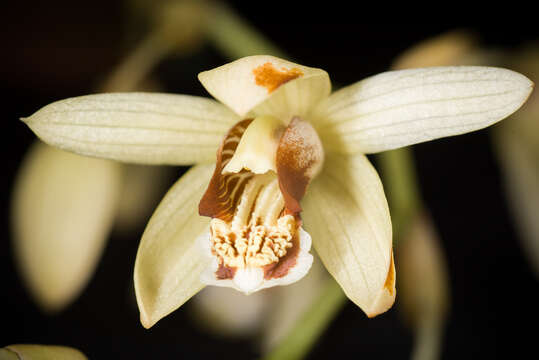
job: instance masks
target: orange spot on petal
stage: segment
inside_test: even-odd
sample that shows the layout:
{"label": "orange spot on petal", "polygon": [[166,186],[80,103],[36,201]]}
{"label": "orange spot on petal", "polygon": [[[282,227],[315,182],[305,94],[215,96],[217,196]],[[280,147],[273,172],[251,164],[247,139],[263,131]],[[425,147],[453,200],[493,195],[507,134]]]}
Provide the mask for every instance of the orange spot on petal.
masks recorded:
{"label": "orange spot on petal", "polygon": [[387,277],[385,282],[384,287],[390,293],[388,294],[392,296],[394,291],[395,283],[395,269],[393,257],[393,253],[391,256],[391,261]]}
{"label": "orange spot on petal", "polygon": [[268,62],[264,64],[253,69],[253,73],[255,77],[255,83],[260,86],[264,87],[268,90],[268,94],[272,92],[282,85],[289,81],[297,78],[303,75],[302,71],[296,68],[289,69],[283,68],[280,70],[275,68],[272,63]]}

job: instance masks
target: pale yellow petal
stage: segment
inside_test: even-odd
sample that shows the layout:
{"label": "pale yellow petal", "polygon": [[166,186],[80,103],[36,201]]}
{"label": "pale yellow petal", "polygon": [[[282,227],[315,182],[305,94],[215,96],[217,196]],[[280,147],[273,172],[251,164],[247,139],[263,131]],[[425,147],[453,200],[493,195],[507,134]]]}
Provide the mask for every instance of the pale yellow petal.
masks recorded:
{"label": "pale yellow petal", "polygon": [[364,155],[346,156],[339,156],[328,154],[324,171],[311,183],[303,202],[303,212],[304,226],[312,235],[314,247],[331,275],[336,279],[350,300],[357,304],[370,318],[388,310],[395,300],[395,275],[392,251],[392,235],[391,222],[387,203],[379,176],[368,160]]}
{"label": "pale yellow petal", "polygon": [[203,162],[211,162],[215,160],[216,151],[224,134],[239,119],[230,110],[213,100],[194,96],[151,93],[111,93],[77,97],[59,101],[46,106],[28,118],[22,120],[44,141],[59,148],[84,155],[145,164],[168,164],[185,165]]}
{"label": "pale yellow petal", "polygon": [[294,116],[306,116],[313,106],[328,96],[331,90],[331,85],[328,74],[323,70],[300,65],[268,55],[259,55],[246,57],[214,69],[199,74],[199,79],[209,93],[226,105],[242,117],[251,112],[256,115],[272,115],[287,123]]}
{"label": "pale yellow petal", "polygon": [[4,360],[4,354],[6,359],[31,360],[87,360],[86,356],[78,350],[73,348],[64,346],[48,345],[22,344],[13,344],[15,345],[10,345],[0,350],[0,359]]}
{"label": "pale yellow petal", "polygon": [[51,311],[59,310],[71,302],[81,292],[95,269],[111,227],[116,210],[120,191],[121,173],[120,165],[110,161],[82,157],[53,148],[41,143],[36,143],[25,158],[16,182],[13,200],[14,249],[17,262],[25,282],[36,301],[44,310]]}
{"label": "pale yellow petal", "polygon": [[208,184],[214,169],[214,165],[198,165],[189,170],[168,192],[151,218],[143,235],[136,258],[134,277],[136,295],[142,324],[147,328],[151,327],[159,320],[178,308],[204,286],[200,281],[200,274],[208,266],[207,261],[197,242],[197,238],[208,231],[209,219],[198,215],[198,204]]}
{"label": "pale yellow petal", "polygon": [[466,133],[486,127],[508,116],[519,108],[526,100],[533,88],[533,83],[522,75],[506,69],[482,67],[466,67],[442,67],[406,70],[387,72],[369,78],[340,90],[331,95],[326,102],[320,105],[314,117],[316,127],[326,147],[345,153],[373,153],[405,146],[438,138]]}

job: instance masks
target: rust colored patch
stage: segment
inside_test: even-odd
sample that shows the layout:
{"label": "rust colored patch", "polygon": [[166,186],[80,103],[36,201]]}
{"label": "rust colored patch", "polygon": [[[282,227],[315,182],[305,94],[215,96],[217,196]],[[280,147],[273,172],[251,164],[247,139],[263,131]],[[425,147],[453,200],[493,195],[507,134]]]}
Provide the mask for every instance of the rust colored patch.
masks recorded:
{"label": "rust colored patch", "polygon": [[391,261],[386,280],[384,284],[384,288],[388,290],[389,294],[392,296],[394,291],[395,277],[395,270],[394,263],[393,254],[391,254]]}
{"label": "rust colored patch", "polygon": [[301,207],[299,203],[306,191],[307,187],[317,170],[322,165],[323,157],[323,151],[321,143],[316,132],[311,125],[298,117],[294,117],[289,125],[281,137],[276,154],[276,165],[280,189],[284,197],[287,213],[294,214],[301,212]]}
{"label": "rust colored patch", "polygon": [[280,70],[275,68],[271,62],[267,62],[262,65],[257,67],[252,71],[255,77],[255,84],[264,87],[268,90],[268,93],[271,93],[279,87],[287,82],[297,78],[303,75],[303,72],[297,68],[288,69],[284,68]]}
{"label": "rust colored patch", "polygon": [[237,269],[235,268],[229,267],[220,262],[219,266],[216,272],[215,273],[217,279],[222,280],[229,279],[233,279],[235,275]]}
{"label": "rust colored patch", "polygon": [[[251,176],[241,178],[235,174],[229,174],[223,175],[222,171],[228,161],[232,158],[242,136],[244,132],[253,119],[247,119],[239,122],[233,126],[225,136],[217,153],[217,157],[216,166],[208,187],[199,204],[199,215],[206,216],[214,218],[218,218],[224,221],[228,221],[232,220],[236,206],[240,199],[239,195],[234,198],[230,197],[232,190],[238,187],[236,194],[240,195]],[[247,171],[241,171],[240,175]]]}
{"label": "rust colored patch", "polygon": [[299,237],[299,233],[297,230],[292,240],[293,245],[281,259],[276,263],[269,264],[263,267],[264,275],[264,280],[269,280],[273,278],[281,278],[287,275],[290,269],[296,265],[299,252],[300,248]]}

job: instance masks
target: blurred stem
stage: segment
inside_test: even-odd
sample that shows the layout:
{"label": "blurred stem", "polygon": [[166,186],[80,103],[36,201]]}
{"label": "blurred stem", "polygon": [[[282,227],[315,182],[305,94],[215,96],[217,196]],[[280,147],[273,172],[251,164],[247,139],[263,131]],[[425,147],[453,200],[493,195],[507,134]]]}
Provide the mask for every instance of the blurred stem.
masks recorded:
{"label": "blurred stem", "polygon": [[421,207],[420,193],[416,176],[413,154],[410,148],[401,148],[395,150],[387,151],[383,153],[377,154],[381,174],[391,212],[393,226],[394,242],[400,241],[407,230],[408,225],[412,222]]}
{"label": "blurred stem", "polygon": [[439,358],[440,354],[441,336],[443,320],[429,317],[425,317],[425,321],[418,326],[415,336],[415,342],[411,356],[411,360],[430,360]]}
{"label": "blurred stem", "polygon": [[223,3],[213,2],[211,21],[208,22],[206,30],[209,38],[220,51],[229,58],[234,59],[252,55],[271,55],[283,58],[287,56],[276,46],[265,37],[259,33],[252,25],[247,23],[230,8]]}
{"label": "blurred stem", "polygon": [[[276,359],[300,359],[306,356],[315,342],[320,336],[333,318],[345,304],[346,297],[337,283],[332,278],[325,286],[324,290],[280,344],[264,358],[269,360]],[[394,226],[394,234],[403,234],[420,206],[419,193],[416,180],[412,154],[409,148],[403,148],[378,155],[382,174],[392,213],[392,219]],[[264,54],[282,57],[288,57],[266,38],[258,33],[253,27],[246,23],[228,7],[215,4],[213,20],[208,27],[208,36],[225,55],[233,59],[256,54]]]}
{"label": "blurred stem", "polygon": [[160,2],[150,3],[145,10],[145,15],[152,21],[151,30],[138,44],[110,75],[102,88],[106,91],[131,91],[136,88],[145,80],[158,63],[171,54],[184,54],[196,50],[198,45],[203,42],[204,28],[209,23],[207,2],[203,1],[183,1]]}
{"label": "blurred stem", "polygon": [[102,86],[103,91],[129,91],[136,88],[148,75],[173,47],[173,44],[168,44],[162,40],[161,31],[153,31],[129,54],[127,58],[123,60],[108,78],[106,82]]}
{"label": "blurred stem", "polygon": [[322,294],[299,320],[291,330],[289,335],[284,337],[283,341],[268,354],[263,358],[267,360],[282,360],[301,359],[306,356],[313,345],[345,303],[346,298],[339,285],[331,278],[326,281]]}

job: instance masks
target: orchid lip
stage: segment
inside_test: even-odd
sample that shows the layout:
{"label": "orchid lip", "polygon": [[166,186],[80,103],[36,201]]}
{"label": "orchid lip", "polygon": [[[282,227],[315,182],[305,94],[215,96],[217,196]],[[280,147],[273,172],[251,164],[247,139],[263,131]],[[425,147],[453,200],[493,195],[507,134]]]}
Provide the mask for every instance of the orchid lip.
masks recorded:
{"label": "orchid lip", "polygon": [[294,268],[298,266],[305,268],[300,262],[309,264],[302,276],[306,273],[313,259],[303,243],[305,238],[302,234],[299,202],[312,176],[318,172],[323,155],[321,144],[312,126],[298,118],[293,118],[287,127],[277,118],[264,116],[242,121],[232,127],[223,140],[217,156],[216,168],[207,191],[200,203],[199,210],[201,215],[212,217],[209,234],[209,255],[214,258],[210,272],[203,277],[202,282],[222,286],[231,286],[247,294],[269,286],[278,285],[289,280]]}

